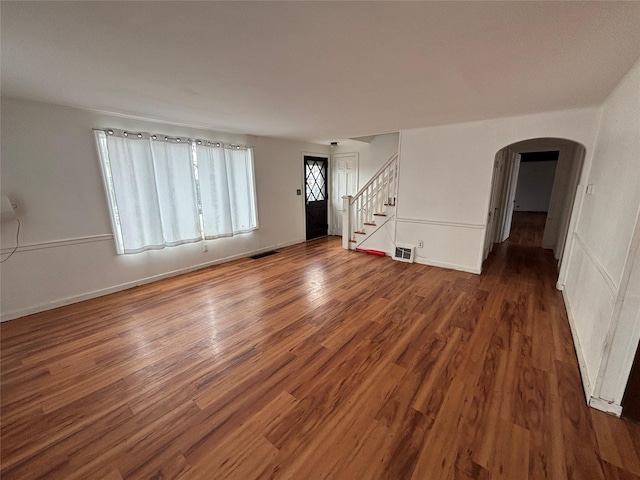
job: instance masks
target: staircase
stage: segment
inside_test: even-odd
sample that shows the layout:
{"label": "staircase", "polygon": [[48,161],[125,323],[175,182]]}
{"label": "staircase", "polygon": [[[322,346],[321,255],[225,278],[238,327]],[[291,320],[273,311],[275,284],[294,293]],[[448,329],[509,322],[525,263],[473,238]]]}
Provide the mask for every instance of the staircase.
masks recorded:
{"label": "staircase", "polygon": [[393,245],[392,232],[387,228],[392,225],[388,223],[395,218],[398,177],[398,154],[394,154],[359,191],[355,196],[343,196],[344,205],[343,224],[343,248],[348,249],[368,249],[391,254],[389,245]]}

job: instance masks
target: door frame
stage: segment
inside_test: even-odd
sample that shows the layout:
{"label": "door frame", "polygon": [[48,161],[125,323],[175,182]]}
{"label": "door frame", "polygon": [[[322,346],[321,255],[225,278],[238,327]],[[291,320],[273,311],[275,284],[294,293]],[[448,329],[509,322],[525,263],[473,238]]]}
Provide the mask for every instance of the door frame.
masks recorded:
{"label": "door frame", "polygon": [[[483,263],[492,247],[487,247],[488,242],[499,243],[506,240],[510,233],[512,215],[519,171],[520,154],[539,151],[556,150],[560,151],[545,226],[545,232],[547,236],[551,236],[547,230],[549,217],[552,213],[559,216],[556,220],[559,224],[553,237],[554,241],[553,251],[558,261],[559,276],[558,285],[563,284],[561,267],[563,259],[569,253],[566,247],[569,241],[569,233],[572,229],[579,213],[574,211],[579,192],[578,186],[583,174],[586,152],[584,145],[574,140],[567,138],[530,138],[503,147],[496,152],[494,163],[502,154],[505,164],[505,169],[492,182],[488,208],[491,209],[494,194],[498,196],[497,204],[500,210],[494,213],[498,218],[494,232],[489,231],[487,222],[483,255]],[[560,163],[563,159],[569,163],[568,167],[567,178],[563,186],[558,181]],[[526,142],[534,142],[533,146],[527,146]]]}
{"label": "door frame", "polygon": [[507,146],[497,151],[494,160],[494,167],[492,180],[488,215],[492,215],[493,224],[491,230],[486,226],[483,260],[487,258],[489,253],[493,248],[493,243],[501,243],[507,239],[510,233],[512,214],[520,163],[520,155],[512,150]]}
{"label": "door frame", "polygon": [[[585,152],[584,146],[574,140],[566,139],[555,139],[547,144],[522,147],[510,150],[517,155],[540,151],[559,151],[554,179],[549,201],[549,207],[545,221],[545,229],[543,235],[542,248],[552,249],[559,268],[562,262],[565,245],[569,229],[569,225],[572,215],[573,206],[577,193],[577,187],[582,174]],[[513,195],[515,199],[519,172],[511,181],[515,182],[513,186]],[[503,225],[506,230],[507,225]],[[511,222],[509,222],[509,231]],[[502,241],[506,240],[507,236]]]}
{"label": "door frame", "polygon": [[515,152],[508,148],[508,154],[506,172],[505,196],[503,198],[502,212],[500,228],[499,242],[504,242],[509,238],[510,234],[513,216],[515,197],[517,188],[520,166],[521,156],[519,152]]}
{"label": "door frame", "polygon": [[494,246],[498,241],[499,223],[503,220],[498,216],[501,216],[503,211],[502,204],[504,203],[505,187],[505,182],[508,153],[504,148],[496,153],[494,160],[494,166],[491,187],[489,210],[487,217],[487,225],[486,229],[483,256],[483,261],[487,259]]}
{"label": "door frame", "polygon": [[[573,149],[568,152],[571,156],[568,160],[569,163],[567,177],[559,187],[561,193],[560,198],[556,201],[552,194],[552,202],[556,202],[554,207],[559,210],[558,217],[558,225],[553,246],[554,256],[558,261],[558,268],[561,268],[564,257],[565,249],[569,239],[569,233],[573,210],[578,196],[578,186],[583,173],[586,151],[584,146],[576,142]],[[554,182],[554,189],[557,187]]]}
{"label": "door frame", "polygon": [[[356,190],[353,194],[355,195],[358,191],[359,179],[359,152],[344,152],[344,153],[331,154],[329,163],[331,171],[327,173],[330,179],[329,185],[332,187],[328,192],[330,201],[329,204],[329,216],[328,220],[330,228],[329,229],[329,235],[339,235],[333,228],[334,227],[333,208],[334,208],[333,199],[334,188],[338,188],[335,184],[335,180],[333,176],[337,169],[335,166],[335,162],[341,157],[346,157],[355,155],[355,184]],[[338,199],[339,204],[335,206],[338,210],[342,211],[342,199]]]}
{"label": "door frame", "polygon": [[300,161],[301,168],[300,177],[302,182],[301,195],[301,212],[304,242],[306,242],[306,192],[305,157],[315,157],[327,159],[327,221],[328,225],[331,225],[331,210],[329,207],[332,190],[331,173],[332,175],[331,166],[331,155],[327,153],[322,153],[303,151],[301,154],[301,163]]}

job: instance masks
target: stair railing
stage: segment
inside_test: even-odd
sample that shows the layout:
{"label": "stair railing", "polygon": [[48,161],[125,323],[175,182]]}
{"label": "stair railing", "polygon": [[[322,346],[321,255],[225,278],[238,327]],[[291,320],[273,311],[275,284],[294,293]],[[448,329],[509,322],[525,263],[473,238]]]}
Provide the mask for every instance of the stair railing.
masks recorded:
{"label": "stair railing", "polygon": [[344,201],[343,220],[343,247],[348,248],[349,242],[355,240],[355,232],[365,232],[365,223],[374,223],[374,214],[385,212],[385,205],[395,206],[397,193],[398,173],[398,154],[396,153],[390,158],[354,196],[343,196]]}

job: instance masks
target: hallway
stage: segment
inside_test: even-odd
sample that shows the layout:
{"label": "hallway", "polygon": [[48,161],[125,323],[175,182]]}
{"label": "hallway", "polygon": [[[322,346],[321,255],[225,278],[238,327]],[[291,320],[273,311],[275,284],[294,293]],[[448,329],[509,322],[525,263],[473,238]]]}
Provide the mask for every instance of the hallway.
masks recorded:
{"label": "hallway", "polygon": [[541,247],[546,222],[547,212],[530,212],[514,211],[512,221],[510,235],[506,242],[523,246]]}

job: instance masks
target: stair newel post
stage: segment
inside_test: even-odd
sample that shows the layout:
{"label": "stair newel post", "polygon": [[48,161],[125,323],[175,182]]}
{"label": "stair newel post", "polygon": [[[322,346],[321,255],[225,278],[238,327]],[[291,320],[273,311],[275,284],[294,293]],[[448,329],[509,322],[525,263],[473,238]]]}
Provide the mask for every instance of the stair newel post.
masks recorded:
{"label": "stair newel post", "polygon": [[342,245],[344,249],[350,249],[350,241],[352,233],[352,219],[351,202],[353,197],[350,195],[346,195],[342,197],[343,201],[343,212],[342,239]]}

